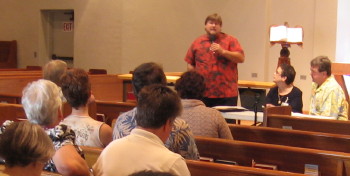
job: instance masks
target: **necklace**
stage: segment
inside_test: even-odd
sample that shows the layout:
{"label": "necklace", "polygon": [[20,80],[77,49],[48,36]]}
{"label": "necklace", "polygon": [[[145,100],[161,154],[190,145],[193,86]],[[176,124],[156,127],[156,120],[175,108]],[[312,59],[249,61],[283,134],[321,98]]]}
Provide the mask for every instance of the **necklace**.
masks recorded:
{"label": "necklace", "polygon": [[[289,88],[285,89],[284,89],[283,93],[287,93],[285,92],[288,91],[288,93],[283,95],[280,95],[280,91],[281,92],[279,88],[278,89],[278,104],[284,106],[281,104],[288,104],[288,98],[289,100],[288,95],[291,91],[291,88],[289,91]],[[286,102],[281,102],[284,100],[282,100],[286,95],[287,97],[285,101]]]}
{"label": "necklace", "polygon": [[278,105],[284,106],[288,106],[288,101],[289,97],[288,96],[284,102],[282,102],[282,100],[284,96],[282,96],[278,94]]}
{"label": "necklace", "polygon": [[278,87],[277,95],[278,93],[278,105],[281,105],[282,101],[281,102],[282,96],[280,95],[280,91]]}
{"label": "necklace", "polygon": [[278,93],[278,105],[282,104],[281,103],[281,97]]}

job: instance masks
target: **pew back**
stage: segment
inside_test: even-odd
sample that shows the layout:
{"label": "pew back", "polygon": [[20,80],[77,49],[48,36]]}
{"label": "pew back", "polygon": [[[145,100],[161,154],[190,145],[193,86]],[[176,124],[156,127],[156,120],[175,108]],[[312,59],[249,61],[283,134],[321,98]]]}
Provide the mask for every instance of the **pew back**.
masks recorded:
{"label": "pew back", "polygon": [[[255,168],[240,166],[221,164],[208,162],[189,160],[185,160],[192,176],[204,176],[202,175],[211,176],[301,176],[305,174],[292,173],[279,171],[269,170],[263,170]],[[80,146],[84,152],[85,156],[85,160],[91,169],[93,165],[97,160],[103,149],[101,148],[90,147],[84,146]]]}
{"label": "pew back", "polygon": [[112,124],[113,119],[117,119],[120,114],[124,112],[126,112],[132,109],[136,106],[136,102],[115,102],[101,101],[97,101],[96,99],[96,112],[105,116],[105,122],[109,125],[111,126]]}
{"label": "pew back", "polygon": [[[89,80],[90,78],[92,92],[96,100],[109,101],[122,101],[122,82],[117,75],[89,75]],[[0,95],[8,95],[20,97],[22,96],[22,91],[27,84],[42,78],[42,75],[33,75],[25,76],[0,76]]]}
{"label": "pew back", "polygon": [[314,149],[334,151],[350,153],[350,135],[333,134],[327,133],[316,132],[296,130],[279,129],[277,128],[263,127],[249,126],[229,124],[229,127],[232,133],[235,140],[253,142],[282,145]]}
{"label": "pew back", "polygon": [[246,176],[300,176],[305,174],[303,174],[286,172],[281,171],[269,170],[263,170],[261,169],[248,167],[215,163],[209,162],[190,160],[186,160],[187,165],[190,172],[192,176]]}
{"label": "pew back", "polygon": [[[22,105],[20,104],[0,103],[0,126],[4,121],[9,120],[16,121],[24,119],[26,119],[25,111],[24,110]],[[64,103],[62,109],[63,115],[64,117],[68,116],[71,112],[72,111],[71,107],[68,103]],[[96,103],[93,103],[89,104],[89,114],[92,118],[96,119]]]}
{"label": "pew back", "polygon": [[11,71],[0,69],[0,77],[4,77],[19,76],[42,76],[42,71],[34,70],[13,70]]}
{"label": "pew back", "polygon": [[9,94],[0,94],[0,103],[6,103],[17,104],[21,104],[21,96]]}
{"label": "pew back", "polygon": [[92,92],[95,97],[96,100],[107,101],[112,101],[114,102],[121,101],[123,96],[122,91],[122,79],[121,81],[115,73],[115,75],[111,74],[100,74],[98,75],[89,75],[89,77],[91,84],[91,88]]}
{"label": "pew back", "polygon": [[22,105],[18,104],[12,104],[4,103],[0,103],[0,125],[3,124],[4,121],[8,120],[17,121],[21,119],[26,119],[26,116],[23,108]]}
{"label": "pew back", "polygon": [[103,149],[103,148],[90,147],[86,146],[80,146],[80,147],[83,151],[84,152],[85,160],[87,163],[89,167],[89,168],[93,168],[92,167],[97,160]]}
{"label": "pew back", "polygon": [[22,96],[22,91],[27,84],[31,82],[35,81],[41,78],[41,76],[12,76],[10,77],[0,77],[0,93],[6,95],[12,95],[20,97]]}
{"label": "pew back", "polygon": [[[96,120],[97,119],[96,106],[96,102],[90,102],[88,106],[88,110],[89,116]],[[63,117],[66,117],[71,114],[72,110],[72,108],[69,103],[68,104],[67,102],[62,105],[62,109]]]}
{"label": "pew back", "polygon": [[272,115],[267,115],[266,125],[267,127],[280,128],[291,128],[297,130],[311,131],[328,133],[341,134],[350,135],[350,121],[328,120],[330,119],[319,119],[303,117],[299,117],[284,115],[280,115],[270,114]]}
{"label": "pew back", "polygon": [[253,160],[257,163],[273,165],[277,166],[278,170],[297,173],[304,173],[306,164],[318,165],[318,171],[324,175],[349,175],[350,163],[350,154],[339,152],[335,152],[320,150],[277,145],[229,140],[213,138],[196,137],[196,143],[201,156],[237,162],[240,166],[251,166]]}

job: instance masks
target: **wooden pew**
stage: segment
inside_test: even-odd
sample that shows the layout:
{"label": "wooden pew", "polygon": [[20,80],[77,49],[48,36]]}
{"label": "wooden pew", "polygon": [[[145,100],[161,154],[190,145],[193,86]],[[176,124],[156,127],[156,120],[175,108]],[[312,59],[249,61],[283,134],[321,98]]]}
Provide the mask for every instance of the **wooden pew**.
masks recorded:
{"label": "wooden pew", "polygon": [[15,76],[11,77],[0,77],[0,94],[14,95],[20,97],[22,96],[22,92],[24,87],[29,83],[37,80],[41,78],[41,76]]}
{"label": "wooden pew", "polygon": [[101,74],[99,75],[89,75],[89,80],[90,78],[92,92],[94,95],[96,100],[107,101],[116,102],[121,101],[123,96],[122,87],[122,80],[120,80],[116,74]]}
{"label": "wooden pew", "polygon": [[0,77],[4,77],[19,76],[42,76],[42,71],[34,70],[14,70],[10,71],[2,70],[0,68]]}
{"label": "wooden pew", "polygon": [[[189,160],[185,160],[192,176],[248,176],[300,176],[305,174],[301,174],[270,170],[264,170],[256,168],[247,167],[222,164],[208,162]],[[103,149],[101,148],[90,147],[84,146],[80,146],[83,151],[85,156],[85,160],[91,169],[93,165],[97,160],[99,156]]]}
{"label": "wooden pew", "polygon": [[89,69],[88,72],[88,74],[107,74],[107,70],[105,69]]}
{"label": "wooden pew", "polygon": [[0,71],[25,71],[28,69],[24,68],[0,68]]}
{"label": "wooden pew", "polygon": [[[89,75],[91,83],[91,88],[96,100],[108,101],[112,101],[116,102],[122,100],[122,82],[117,75]],[[42,78],[42,75],[32,75],[30,76],[0,76],[0,94],[5,95],[11,95],[21,97],[22,95],[22,91],[27,84]]]}
{"label": "wooden pew", "polygon": [[297,130],[277,129],[279,128],[262,127],[250,126],[229,124],[229,127],[235,140],[253,142],[282,145],[290,146],[323,150],[335,151],[340,152],[350,153],[350,135],[346,135],[326,133],[306,131]]}
{"label": "wooden pew", "polygon": [[117,119],[120,114],[124,112],[126,112],[132,109],[136,106],[136,102],[116,102],[100,101],[96,100],[96,112],[99,114],[103,114],[105,117],[105,122],[109,125],[111,126],[112,124],[113,119]]}
{"label": "wooden pew", "polygon": [[10,94],[0,94],[0,103],[6,103],[17,104],[21,104],[21,96]]}
{"label": "wooden pew", "polygon": [[305,169],[305,164],[309,164],[318,165],[318,171],[323,175],[334,175],[341,176],[350,175],[350,154],[346,153],[311,149],[277,145],[229,140],[214,138],[196,137],[196,143],[201,156],[237,162],[240,166],[252,166],[252,159],[257,163],[273,165],[276,165],[278,170],[297,173],[304,173]]}
{"label": "wooden pew", "polygon": [[284,115],[291,115],[292,110],[291,106],[276,106],[274,107],[267,107],[264,109],[263,122],[263,126],[266,126],[267,119],[267,115],[273,114]]}
{"label": "wooden pew", "polygon": [[90,169],[94,165],[97,160],[103,149],[103,148],[92,147],[84,146],[79,146],[83,151],[84,152],[85,160],[87,163]]}
{"label": "wooden pew", "polygon": [[265,126],[269,127],[278,128],[290,128],[297,130],[311,131],[328,133],[341,134],[350,135],[350,121],[328,120],[330,119],[319,119],[303,117],[299,117],[284,115],[280,115],[270,114],[272,115],[267,115],[267,120]]}
{"label": "wooden pew", "polygon": [[[22,105],[20,104],[14,104],[4,103],[0,103],[0,126],[4,121],[8,120],[17,121],[22,119],[26,119],[25,111],[24,110]],[[96,103],[91,103],[89,106],[89,114],[92,118],[96,119]],[[62,108],[63,114],[64,117],[68,116],[71,112],[71,106],[67,103],[65,103]]]}
{"label": "wooden pew", "polygon": [[249,167],[233,165],[222,164],[209,162],[190,160],[186,160],[187,165],[190,172],[192,176],[246,176],[300,176],[305,174],[303,174],[287,172],[272,170],[261,170],[263,169]]}
{"label": "wooden pew", "polygon": [[0,125],[3,124],[4,121],[8,120],[17,121],[21,119],[26,119],[26,116],[23,108],[22,105],[18,104],[12,104],[4,103],[0,103]]}
{"label": "wooden pew", "polygon": [[[89,116],[96,120],[97,119],[96,106],[96,102],[91,102],[93,103],[90,103],[88,108],[89,108],[88,110]],[[72,108],[69,103],[68,104],[67,102],[63,104],[62,109],[63,117],[66,117],[71,114],[72,110]]]}

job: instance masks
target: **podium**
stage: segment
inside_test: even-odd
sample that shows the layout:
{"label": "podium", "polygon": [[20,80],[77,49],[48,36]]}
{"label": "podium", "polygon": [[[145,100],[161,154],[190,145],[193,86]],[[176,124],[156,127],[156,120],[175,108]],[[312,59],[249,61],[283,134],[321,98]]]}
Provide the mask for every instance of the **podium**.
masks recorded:
{"label": "podium", "polygon": [[302,46],[303,42],[303,28],[300,26],[293,27],[289,27],[288,22],[285,22],[284,25],[272,25],[270,28],[270,42],[271,46],[275,44],[281,44],[282,50],[281,48],[280,55],[277,66],[278,67],[282,64],[286,64],[290,65],[290,57],[289,59],[290,52],[288,49],[292,44],[296,44],[300,46]]}

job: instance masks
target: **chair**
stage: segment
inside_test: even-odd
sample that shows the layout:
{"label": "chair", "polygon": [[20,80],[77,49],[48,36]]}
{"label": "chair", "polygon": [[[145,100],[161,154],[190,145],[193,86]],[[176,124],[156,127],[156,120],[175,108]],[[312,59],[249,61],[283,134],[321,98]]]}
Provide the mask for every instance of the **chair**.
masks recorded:
{"label": "chair", "polygon": [[89,168],[93,168],[92,167],[96,162],[103,149],[103,148],[92,147],[84,146],[80,146],[80,147],[83,151],[84,152],[85,160],[87,163],[89,167]]}
{"label": "chair", "polygon": [[107,74],[107,70],[105,69],[89,69],[88,73],[91,74]]}
{"label": "chair", "polygon": [[264,109],[263,126],[267,126],[267,116],[272,114],[283,115],[289,115],[290,117],[292,110],[291,106],[277,106],[275,107],[267,107]]}
{"label": "chair", "polygon": [[0,103],[0,124],[7,120],[18,121],[24,119],[26,119],[26,116],[22,105],[20,104],[16,104]]}
{"label": "chair", "polygon": [[0,41],[0,68],[17,68],[17,44],[16,40],[12,40],[14,41]]}
{"label": "chair", "polygon": [[[96,106],[96,102],[90,102],[88,106],[88,110],[89,116],[96,120],[97,120]],[[67,103],[64,103],[62,107],[63,117],[66,117],[70,115],[72,111],[72,108],[69,103],[65,102]]]}
{"label": "chair", "polygon": [[26,69],[29,70],[42,70],[42,67],[40,66],[27,66]]}

